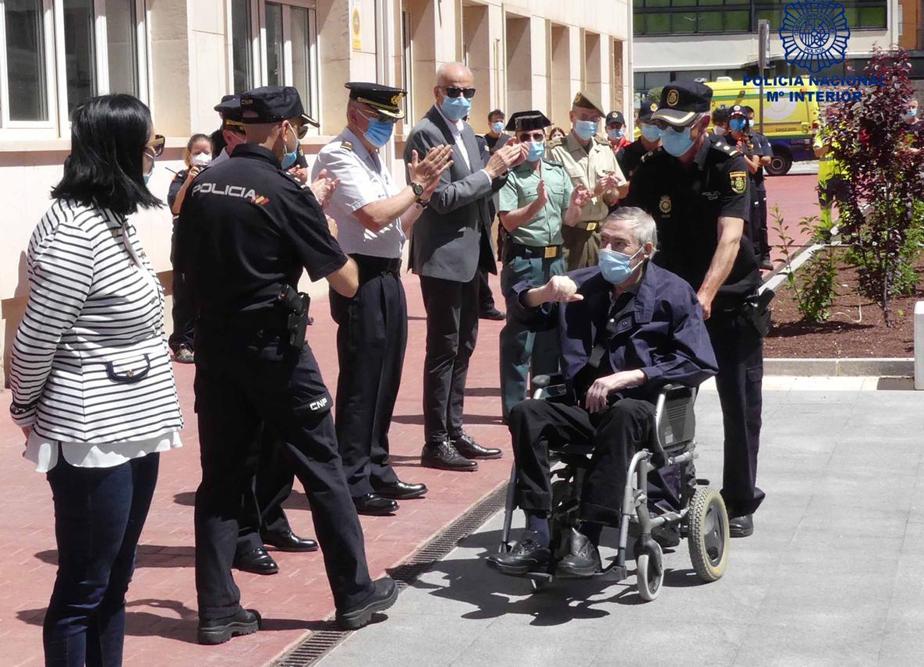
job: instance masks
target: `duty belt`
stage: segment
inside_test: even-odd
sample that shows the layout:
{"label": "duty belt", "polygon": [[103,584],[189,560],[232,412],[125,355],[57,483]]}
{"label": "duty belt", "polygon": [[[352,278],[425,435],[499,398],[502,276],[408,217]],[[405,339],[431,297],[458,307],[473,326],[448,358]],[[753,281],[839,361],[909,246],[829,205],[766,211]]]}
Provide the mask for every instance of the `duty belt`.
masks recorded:
{"label": "duty belt", "polygon": [[508,257],[517,257],[529,259],[539,258],[546,259],[556,259],[562,255],[562,248],[560,245],[544,246],[529,246],[517,243],[510,243],[505,245]]}
{"label": "duty belt", "polygon": [[573,226],[579,229],[583,229],[589,232],[593,232],[600,228],[600,222],[596,221],[588,221],[586,222],[578,222]]}
{"label": "duty belt", "polygon": [[378,275],[389,274],[400,276],[402,262],[401,258],[387,258],[358,254],[349,255],[356,261],[360,275],[360,282],[364,282]]}

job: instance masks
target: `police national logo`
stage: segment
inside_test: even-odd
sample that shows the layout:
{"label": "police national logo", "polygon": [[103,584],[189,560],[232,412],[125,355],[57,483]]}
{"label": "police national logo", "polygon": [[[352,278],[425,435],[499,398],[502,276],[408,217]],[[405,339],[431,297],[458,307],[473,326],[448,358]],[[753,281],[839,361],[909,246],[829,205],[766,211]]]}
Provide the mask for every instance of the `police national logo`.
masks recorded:
{"label": "police national logo", "polygon": [[778,31],[784,51],[784,59],[789,64],[806,69],[813,74],[845,60],[848,40],[851,34],[843,4],[829,0],[811,0],[786,4],[781,25]]}
{"label": "police national logo", "polygon": [[729,173],[730,182],[730,186],[733,192],[737,194],[742,194],[746,191],[747,177],[746,171],[733,171]]}

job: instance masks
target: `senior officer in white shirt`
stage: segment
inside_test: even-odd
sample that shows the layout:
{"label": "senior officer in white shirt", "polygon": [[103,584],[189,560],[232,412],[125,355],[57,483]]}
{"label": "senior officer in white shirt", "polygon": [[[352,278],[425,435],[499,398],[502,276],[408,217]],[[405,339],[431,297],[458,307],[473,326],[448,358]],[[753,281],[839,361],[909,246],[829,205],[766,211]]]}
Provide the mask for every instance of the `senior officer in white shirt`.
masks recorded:
{"label": "senior officer in white shirt", "polygon": [[339,326],[337,339],[339,374],[335,407],[335,425],[344,470],[358,513],[368,515],[389,515],[399,508],[397,500],[423,497],[427,491],[426,485],[401,482],[390,465],[388,432],[399,387],[407,339],[407,301],[400,278],[402,250],[410,228],[427,205],[443,171],[451,165],[451,146],[435,146],[424,156],[413,155],[408,167],[408,185],[401,187],[395,184],[379,152],[391,139],[396,121],[403,117],[402,105],[406,91],[373,83],[349,82],[345,87],[350,89],[346,128],[320,152],[313,168],[313,180],[324,171],[339,182],[325,210],[337,223],[337,237],[343,251],[357,261],[361,285],[352,299],[330,290],[331,314]]}

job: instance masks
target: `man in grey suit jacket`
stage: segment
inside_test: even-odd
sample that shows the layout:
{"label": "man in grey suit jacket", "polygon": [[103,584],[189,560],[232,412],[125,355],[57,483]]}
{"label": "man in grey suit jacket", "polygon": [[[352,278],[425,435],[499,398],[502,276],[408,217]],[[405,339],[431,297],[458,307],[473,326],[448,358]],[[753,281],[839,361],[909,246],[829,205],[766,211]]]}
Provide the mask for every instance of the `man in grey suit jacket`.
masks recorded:
{"label": "man in grey suit jacket", "polygon": [[476,272],[480,266],[497,273],[488,231],[490,227],[489,197],[503,185],[506,172],[525,158],[525,151],[515,144],[503,147],[484,162],[471,127],[462,120],[468,115],[475,90],[471,71],[462,64],[452,63],[439,67],[434,94],[436,103],[413,129],[406,142],[405,161],[410,161],[412,151],[425,156],[430,148],[444,144],[453,146],[453,163],[443,176],[412,231],[410,253],[411,268],[420,276],[422,294],[427,315],[427,340],[424,370],[423,402],[425,439],[421,460],[423,466],[452,470],[476,470],[478,458],[499,458],[500,449],[482,447],[463,431],[463,400],[469,360],[476,342],[478,325],[478,283]]}

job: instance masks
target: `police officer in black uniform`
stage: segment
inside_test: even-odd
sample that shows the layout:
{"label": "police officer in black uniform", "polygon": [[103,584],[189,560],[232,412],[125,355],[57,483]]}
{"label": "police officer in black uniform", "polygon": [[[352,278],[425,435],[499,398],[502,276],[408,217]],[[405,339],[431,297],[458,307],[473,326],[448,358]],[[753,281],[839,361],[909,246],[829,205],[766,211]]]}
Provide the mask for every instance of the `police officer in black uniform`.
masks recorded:
{"label": "police officer in black uniform", "polygon": [[324,278],[341,294],[352,297],[358,288],[357,265],[343,254],[328,228],[325,216],[310,190],[301,188],[284,172],[295,160],[299,138],[304,136],[306,117],[295,87],[264,87],[242,94],[240,103],[248,141],[236,149],[231,160],[205,171],[197,180],[183,206],[183,268],[189,273],[198,314],[195,388],[201,450],[202,480],[195,497],[196,573],[200,643],[215,644],[259,629],[259,614],[241,607],[240,594],[231,574],[241,496],[252,473],[246,455],[263,422],[273,425],[294,471],[306,489],[341,627],[353,630],[368,623],[374,612],[388,608],[398,596],[394,581],[386,577],[373,583],[368,574],[361,527],[344,477],[330,411],[332,402],[305,336],[307,302],[295,289],[304,268],[313,280]]}
{"label": "police officer in black uniform", "polygon": [[658,149],[660,145],[660,131],[658,127],[650,122],[651,115],[657,108],[657,101],[647,96],[641,100],[637,122],[640,132],[640,137],[617,152],[617,161],[626,179],[631,180],[631,176],[637,168],[645,154]]}
{"label": "police officer in black uniform", "polygon": [[633,177],[627,204],[645,208],[657,221],[661,249],[653,261],[685,278],[697,292],[718,363],[717,386],[723,413],[725,458],[722,493],[730,515],[732,536],[747,536],[753,532],[752,515],[765,496],[755,483],[761,421],[761,388],[763,368],[762,335],[766,333],[766,304],[756,298],[760,274],[751,244],[744,231],[749,218],[749,182],[746,161],[735,148],[709,141],[707,130],[712,90],[701,83],[677,81],[663,88],[659,106],[650,119],[661,127],[662,150],[646,155]]}
{"label": "police officer in black uniform", "polygon": [[749,106],[743,106],[748,121],[747,133],[751,143],[755,146],[755,154],[759,154],[759,163],[751,174],[752,196],[752,211],[757,217],[757,224],[751,226],[756,229],[755,244],[755,249],[759,257],[760,268],[764,270],[770,270],[774,268],[770,255],[767,220],[767,195],[764,168],[770,164],[773,156],[772,146],[766,136],[756,130],[754,126],[754,109]]}

